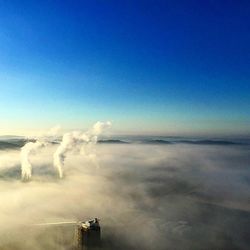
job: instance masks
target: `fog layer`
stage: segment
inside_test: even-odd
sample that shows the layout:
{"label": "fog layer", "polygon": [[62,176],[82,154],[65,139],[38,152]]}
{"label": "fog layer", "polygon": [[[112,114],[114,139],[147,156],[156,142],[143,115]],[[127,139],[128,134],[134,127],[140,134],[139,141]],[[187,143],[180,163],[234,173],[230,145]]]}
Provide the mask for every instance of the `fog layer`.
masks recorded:
{"label": "fog layer", "polygon": [[250,150],[249,146],[184,145],[186,144],[170,145],[111,144],[97,144],[95,152],[99,168],[86,156],[71,152],[65,162],[63,179],[58,179],[56,171],[53,167],[53,155],[58,145],[52,145],[42,149],[30,159],[33,166],[33,175],[30,182],[20,182],[20,152],[16,150],[0,151],[0,187],[1,193],[0,216],[1,225],[0,230],[0,249],[71,249],[74,227],[39,227],[34,224],[49,222],[74,221],[85,220],[95,217],[101,218],[102,234],[102,249],[172,249],[249,249],[250,242],[248,238],[250,215],[250,173],[249,169],[250,157]]}

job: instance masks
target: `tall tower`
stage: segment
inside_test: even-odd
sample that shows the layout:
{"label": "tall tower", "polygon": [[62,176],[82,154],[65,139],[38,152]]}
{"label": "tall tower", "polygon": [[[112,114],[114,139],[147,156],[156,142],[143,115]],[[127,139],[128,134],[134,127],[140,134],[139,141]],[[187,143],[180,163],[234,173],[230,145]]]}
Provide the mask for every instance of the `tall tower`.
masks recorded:
{"label": "tall tower", "polygon": [[100,226],[99,221],[96,217],[95,219],[85,222],[81,222],[76,226],[75,237],[76,249],[79,250],[87,250],[95,248],[100,246],[101,240],[101,230]]}

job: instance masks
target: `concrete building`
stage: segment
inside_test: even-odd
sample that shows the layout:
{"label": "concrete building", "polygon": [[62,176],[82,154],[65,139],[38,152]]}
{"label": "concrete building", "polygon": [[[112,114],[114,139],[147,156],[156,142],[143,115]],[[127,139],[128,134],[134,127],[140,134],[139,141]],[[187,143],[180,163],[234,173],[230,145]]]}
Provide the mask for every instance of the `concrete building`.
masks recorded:
{"label": "concrete building", "polygon": [[100,226],[99,221],[96,217],[95,219],[88,221],[79,223],[76,227],[75,235],[76,239],[75,238],[76,248],[78,250],[87,250],[96,248],[100,247],[101,241],[101,230]]}

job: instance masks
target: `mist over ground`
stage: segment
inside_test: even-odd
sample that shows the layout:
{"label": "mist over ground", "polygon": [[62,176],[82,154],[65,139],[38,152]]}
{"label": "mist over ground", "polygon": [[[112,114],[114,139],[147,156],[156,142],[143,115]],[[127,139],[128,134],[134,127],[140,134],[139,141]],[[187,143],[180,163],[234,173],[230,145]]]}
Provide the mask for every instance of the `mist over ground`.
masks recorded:
{"label": "mist over ground", "polygon": [[204,143],[141,143],[137,144],[119,143],[114,141],[110,143],[100,143],[95,146],[95,154],[97,155],[98,165],[94,164],[90,159],[73,151],[66,158],[64,169],[64,179],[59,179],[53,165],[53,154],[59,145],[53,144],[41,149],[31,157],[33,168],[33,175],[30,182],[21,182],[20,151],[18,147],[7,145],[5,149],[0,151],[0,187],[1,193],[0,216],[1,225],[0,230],[0,249],[32,249],[36,250],[47,249],[72,249],[74,226],[48,227],[36,226],[35,224],[48,222],[75,221],[85,220],[95,217],[101,218],[102,234],[102,249],[139,249],[146,250],[153,249],[157,250],[170,249],[183,250],[222,249],[249,249],[250,243],[249,237],[250,227],[250,145],[231,145]]}

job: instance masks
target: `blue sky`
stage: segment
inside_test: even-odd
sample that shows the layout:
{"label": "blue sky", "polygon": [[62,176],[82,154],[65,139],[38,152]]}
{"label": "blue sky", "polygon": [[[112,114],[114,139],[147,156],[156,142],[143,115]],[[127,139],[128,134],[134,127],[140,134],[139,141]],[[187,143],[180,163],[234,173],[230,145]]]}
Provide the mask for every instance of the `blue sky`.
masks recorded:
{"label": "blue sky", "polygon": [[46,128],[58,124],[67,129],[85,128],[98,120],[112,120],[115,133],[183,134],[236,135],[250,134],[250,5],[249,1],[139,1],[0,1],[0,100],[1,134],[10,133],[22,133],[33,130]]}

